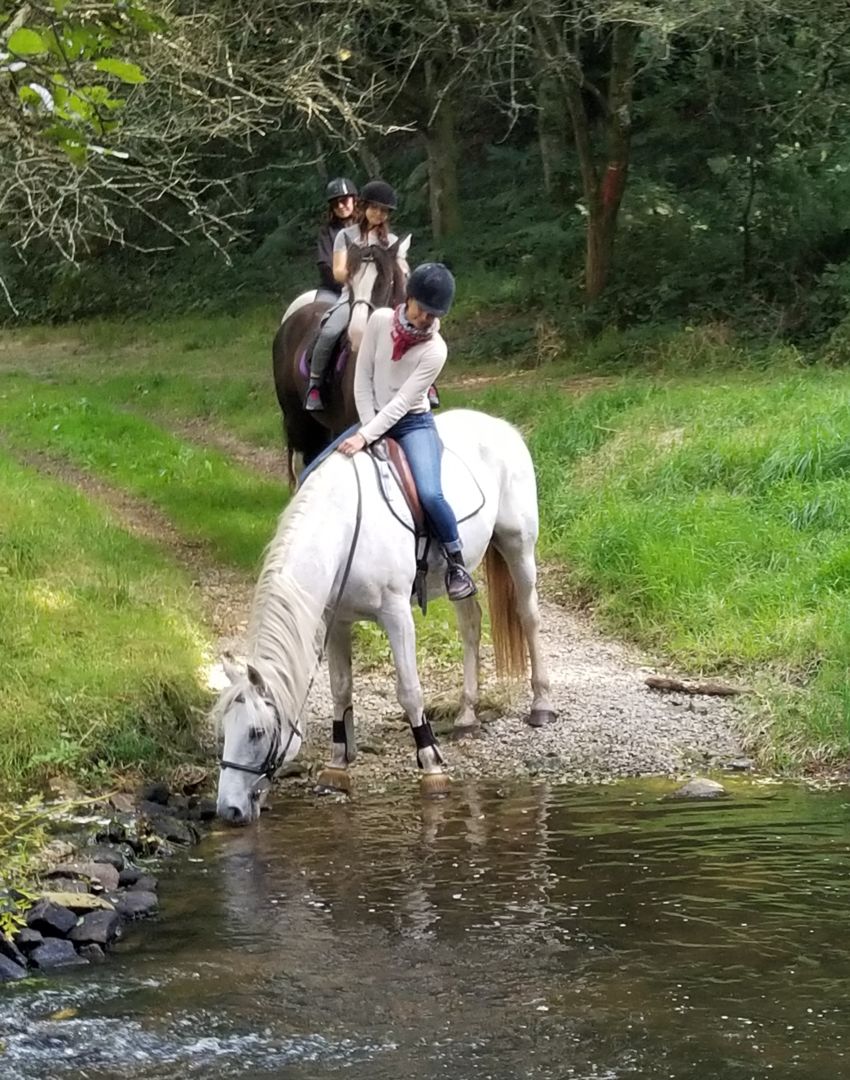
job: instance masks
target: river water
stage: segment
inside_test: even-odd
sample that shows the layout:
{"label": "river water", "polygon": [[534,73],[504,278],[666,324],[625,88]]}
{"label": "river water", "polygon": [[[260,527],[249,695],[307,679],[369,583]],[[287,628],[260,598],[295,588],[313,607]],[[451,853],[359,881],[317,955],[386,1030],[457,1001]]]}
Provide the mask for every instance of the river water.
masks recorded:
{"label": "river water", "polygon": [[660,801],[657,782],[596,788],[459,784],[448,800],[423,804],[411,789],[345,801],[296,796],[281,798],[255,829],[217,832],[161,876],[162,919],[129,934],[106,965],[0,990],[1,1080],[220,1078],[368,1078],[372,1080],[549,1080],[828,1078],[850,1076],[850,934],[850,794],[754,784],[737,786],[731,799],[709,804]]}

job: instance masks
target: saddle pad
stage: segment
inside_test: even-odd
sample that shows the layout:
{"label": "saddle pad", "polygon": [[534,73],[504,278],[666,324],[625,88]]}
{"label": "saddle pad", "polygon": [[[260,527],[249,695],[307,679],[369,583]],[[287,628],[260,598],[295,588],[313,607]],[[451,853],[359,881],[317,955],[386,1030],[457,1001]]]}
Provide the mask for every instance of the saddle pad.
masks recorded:
{"label": "saddle pad", "polygon": [[[344,370],[351,355],[350,345],[346,339],[342,347],[336,346],[332,358],[332,362],[335,356],[335,365],[333,369],[338,375]],[[308,379],[310,374],[308,355],[311,351],[310,346],[301,353],[299,360],[299,369],[300,373],[304,379]]]}

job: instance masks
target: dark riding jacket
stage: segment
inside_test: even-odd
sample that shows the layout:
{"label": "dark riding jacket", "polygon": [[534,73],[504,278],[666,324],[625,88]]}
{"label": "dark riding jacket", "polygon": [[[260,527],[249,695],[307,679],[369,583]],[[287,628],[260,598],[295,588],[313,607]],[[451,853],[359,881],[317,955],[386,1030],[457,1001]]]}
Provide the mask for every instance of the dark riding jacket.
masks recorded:
{"label": "dark riding jacket", "polygon": [[334,242],[339,231],[351,223],[336,218],[322,226],[319,232],[317,242],[317,263],[322,287],[340,296],[342,285],[335,280],[333,273],[333,256]]}

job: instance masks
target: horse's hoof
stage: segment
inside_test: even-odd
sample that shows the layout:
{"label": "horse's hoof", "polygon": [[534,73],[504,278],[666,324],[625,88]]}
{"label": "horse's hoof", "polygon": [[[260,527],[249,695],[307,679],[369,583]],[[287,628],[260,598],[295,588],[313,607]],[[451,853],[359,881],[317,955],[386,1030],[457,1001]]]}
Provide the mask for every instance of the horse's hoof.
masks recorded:
{"label": "horse's hoof", "polygon": [[327,791],[350,794],[351,788],[351,779],[347,770],[330,766],[324,768],[319,772],[316,782],[318,788]]}
{"label": "horse's hoof", "polygon": [[528,727],[539,728],[549,725],[557,719],[557,713],[552,710],[540,709],[532,710],[527,720]]}
{"label": "horse's hoof", "polygon": [[420,784],[422,796],[428,798],[438,797],[447,795],[451,789],[451,781],[447,774],[441,772],[439,773],[426,773],[421,778]]}

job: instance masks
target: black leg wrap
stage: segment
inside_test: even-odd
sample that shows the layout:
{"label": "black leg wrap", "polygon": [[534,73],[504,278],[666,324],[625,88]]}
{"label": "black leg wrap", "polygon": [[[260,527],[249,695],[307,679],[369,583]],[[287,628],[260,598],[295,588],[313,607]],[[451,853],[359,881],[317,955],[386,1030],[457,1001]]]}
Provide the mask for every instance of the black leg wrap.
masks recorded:
{"label": "black leg wrap", "polygon": [[333,720],[332,725],[332,742],[335,744],[343,744],[345,748],[345,760],[348,764],[353,760],[352,747],[352,743],[349,742],[348,735],[349,725],[353,724],[353,709],[350,705],[346,709],[342,720]]}
{"label": "black leg wrap", "polygon": [[443,759],[439,749],[439,745],[428,720],[424,719],[421,725],[412,727],[412,731],[417,751],[417,762],[420,768],[422,767],[419,758],[419,752],[426,748],[433,748],[438,763],[443,764]]}

